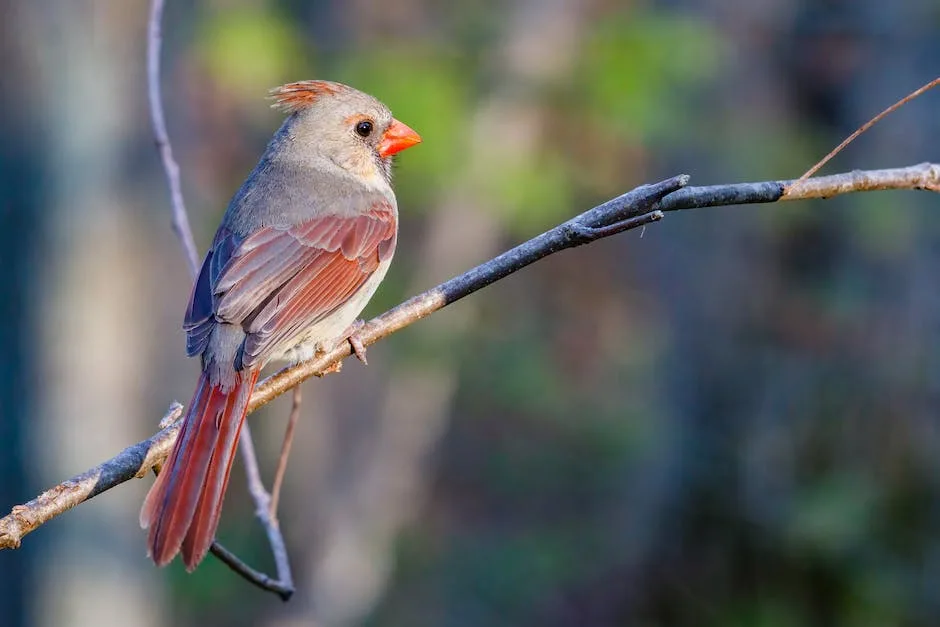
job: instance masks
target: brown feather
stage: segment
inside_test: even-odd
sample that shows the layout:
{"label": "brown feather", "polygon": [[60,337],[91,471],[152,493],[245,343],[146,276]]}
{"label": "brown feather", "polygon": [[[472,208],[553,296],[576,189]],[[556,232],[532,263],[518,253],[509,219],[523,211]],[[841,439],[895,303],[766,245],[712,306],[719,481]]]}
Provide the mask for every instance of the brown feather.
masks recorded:
{"label": "brown feather", "polygon": [[352,216],[322,215],[286,230],[266,227],[248,237],[235,249],[216,282],[214,293],[215,319],[242,326],[247,335],[240,363],[245,366],[260,365],[289,346],[297,332],[322,320],[365,284],[381,262],[389,258],[394,250],[398,219],[389,203],[377,202],[362,214]]}

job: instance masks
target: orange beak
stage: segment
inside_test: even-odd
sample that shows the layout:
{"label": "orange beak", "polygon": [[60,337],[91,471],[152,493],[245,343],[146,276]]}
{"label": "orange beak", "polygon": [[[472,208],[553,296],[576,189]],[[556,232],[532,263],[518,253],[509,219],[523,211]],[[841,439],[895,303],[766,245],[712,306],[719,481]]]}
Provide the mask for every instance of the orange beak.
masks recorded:
{"label": "orange beak", "polygon": [[394,118],[391,124],[383,135],[381,140],[378,145],[378,153],[381,157],[386,158],[414,145],[422,141],[421,137],[412,129]]}

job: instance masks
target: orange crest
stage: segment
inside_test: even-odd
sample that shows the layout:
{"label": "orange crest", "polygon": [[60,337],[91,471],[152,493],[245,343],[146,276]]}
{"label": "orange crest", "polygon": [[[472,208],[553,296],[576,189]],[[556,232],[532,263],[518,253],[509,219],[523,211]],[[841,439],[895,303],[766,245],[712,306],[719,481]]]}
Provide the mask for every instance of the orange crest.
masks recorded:
{"label": "orange crest", "polygon": [[347,88],[343,84],[327,81],[309,80],[291,83],[272,89],[269,93],[275,102],[271,107],[288,114],[296,112],[308,107],[321,97],[334,95]]}

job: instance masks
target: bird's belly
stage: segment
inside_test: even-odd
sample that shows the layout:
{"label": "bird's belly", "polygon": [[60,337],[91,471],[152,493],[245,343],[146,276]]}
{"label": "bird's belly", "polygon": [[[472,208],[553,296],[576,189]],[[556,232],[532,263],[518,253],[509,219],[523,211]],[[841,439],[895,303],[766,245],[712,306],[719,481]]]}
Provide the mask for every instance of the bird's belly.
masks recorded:
{"label": "bird's belly", "polygon": [[363,310],[384,278],[390,264],[390,260],[385,260],[358,290],[344,304],[318,322],[285,341],[281,351],[275,351],[272,360],[285,361],[294,364],[312,359],[321,350],[330,350],[340,341],[346,339],[344,335]]}

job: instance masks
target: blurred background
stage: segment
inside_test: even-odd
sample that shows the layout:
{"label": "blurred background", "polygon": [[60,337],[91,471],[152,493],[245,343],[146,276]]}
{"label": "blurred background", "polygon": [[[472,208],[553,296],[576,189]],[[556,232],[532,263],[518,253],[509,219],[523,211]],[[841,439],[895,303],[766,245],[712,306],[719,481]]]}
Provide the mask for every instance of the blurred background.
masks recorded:
{"label": "blurred background", "polygon": [[[929,625],[940,624],[940,217],[940,197],[918,192],[886,192],[783,205],[720,208],[670,215],[660,224],[549,258],[371,347],[369,368],[350,361],[340,375],[308,382],[280,513],[299,589],[289,604],[249,586],[211,557],[191,576],[178,563],[159,571],[146,558],[136,514],[151,479],[126,483],[46,525],[0,557],[0,601],[6,626],[298,626]],[[395,173],[403,226],[395,265],[366,314],[371,316],[633,186],[686,171],[697,185],[796,177],[869,117],[939,73],[940,7],[935,0],[635,0],[387,1],[169,0],[164,22],[163,97],[197,243],[204,252],[225,207],[281,120],[264,99],[270,87],[302,78],[338,79],[378,96],[425,141],[401,156]],[[185,357],[181,320],[191,284],[169,221],[169,197],[151,134],[145,85],[146,3],[111,0],[0,0],[0,350],[0,507],[7,508],[151,435],[170,401],[190,399],[198,365]],[[938,158],[940,93],[927,93],[857,140],[824,171],[901,166]],[[274,568],[237,463],[219,534],[224,543],[260,569]],[[290,405],[284,398],[250,418],[269,484]]]}

